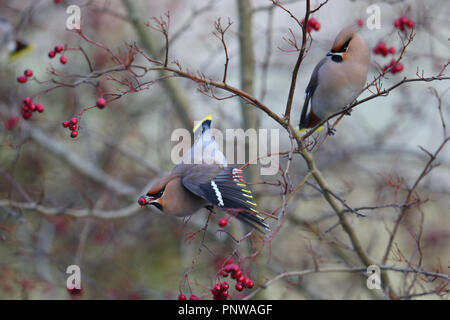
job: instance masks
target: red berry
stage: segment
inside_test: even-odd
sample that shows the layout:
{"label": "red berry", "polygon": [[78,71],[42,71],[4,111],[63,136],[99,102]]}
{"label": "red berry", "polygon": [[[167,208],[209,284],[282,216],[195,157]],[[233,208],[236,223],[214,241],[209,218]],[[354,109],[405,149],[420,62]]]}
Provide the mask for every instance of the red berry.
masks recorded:
{"label": "red berry", "polygon": [[71,124],[77,124],[78,123],[78,119],[75,117],[74,117],[70,120]]}
{"label": "red berry", "polygon": [[77,127],[74,123],[74,125],[70,125],[69,129],[72,130],[72,131],[77,129]]}
{"label": "red berry", "polygon": [[21,83],[26,83],[28,79],[25,75],[20,75],[17,79],[18,82]]}
{"label": "red berry", "polygon": [[69,121],[63,121],[62,124],[63,127],[65,128],[69,127],[70,123]]}
{"label": "red berry", "polygon": [[96,102],[96,106],[101,109],[103,109],[106,105],[106,100],[103,98],[98,98]]}
{"label": "red berry", "polygon": [[226,298],[227,297],[229,293],[228,294],[228,290],[224,290],[226,291],[222,291],[221,296],[222,294],[222,297]]}
{"label": "red berry", "polygon": [[25,105],[28,105],[29,106],[31,102],[31,98],[27,97],[25,97],[23,101]]}
{"label": "red berry", "polygon": [[30,110],[29,106],[23,105],[22,107],[22,111],[25,112],[31,111]]}
{"label": "red berry", "polygon": [[373,53],[376,54],[380,54],[380,50],[378,46],[376,46],[375,48],[374,46]]}
{"label": "red berry", "polygon": [[10,117],[5,123],[5,126],[7,130],[12,130],[17,123],[19,119],[17,116],[12,116],[14,117]]}
{"label": "red berry", "polygon": [[407,24],[409,20],[406,16],[402,16],[400,19],[401,24],[403,25]]}
{"label": "red berry", "polygon": [[55,45],[54,51],[57,53],[59,53],[63,51],[63,46],[59,45],[57,45],[56,47]]}
{"label": "red berry", "polygon": [[400,20],[401,19],[397,19],[396,21],[395,19],[394,25],[396,28],[400,28],[402,24]]}
{"label": "red berry", "polygon": [[220,274],[222,277],[227,277],[228,276],[228,272],[224,271],[226,270],[222,270],[221,269]]}
{"label": "red berry", "polygon": [[319,31],[321,27],[321,24],[317,21],[316,21],[313,26],[313,28],[317,31]]}
{"label": "red berry", "polygon": [[179,293],[178,300],[186,300],[187,299],[186,295],[185,295],[181,293],[180,295]]}
{"label": "red berry", "polygon": [[221,290],[224,291],[229,289],[229,285],[228,282],[224,281],[225,282],[222,282],[221,286]]}
{"label": "red berry", "polygon": [[36,105],[36,110],[41,113],[42,112],[44,111],[44,106],[43,105],[39,103],[39,104]]}
{"label": "red berry", "polygon": [[357,21],[357,25],[361,27],[365,24],[364,23],[363,19],[358,19]]}
{"label": "red berry", "polygon": [[24,71],[24,75],[27,77],[29,77],[33,76],[33,71],[31,69],[27,69]]}
{"label": "red berry", "polygon": [[73,295],[80,295],[82,292],[82,288],[78,289],[76,288],[72,288],[74,289],[67,289],[70,294]]}
{"label": "red berry", "polygon": [[244,283],[245,287],[249,288],[253,288],[254,284],[252,280],[250,278],[246,277],[246,280],[245,278]]}
{"label": "red berry", "polygon": [[397,73],[402,71],[404,67],[403,68],[403,64],[399,63],[392,69],[391,73],[392,72],[393,73]]}
{"label": "red berry", "polygon": [[192,294],[189,299],[190,300],[202,300],[200,298],[193,294]]}
{"label": "red berry", "polygon": [[246,279],[246,277],[242,275],[240,277],[236,279],[238,283],[239,282],[244,283],[244,282]]}
{"label": "red berry", "polygon": [[229,264],[224,267],[224,269],[225,271],[230,273],[231,272],[233,274],[240,270],[239,266],[235,264]]}
{"label": "red berry", "polygon": [[414,28],[415,24],[412,20],[408,20],[406,24],[407,27],[410,28]]}
{"label": "red berry", "polygon": [[239,270],[235,272],[235,279],[239,279],[242,275],[242,271],[240,270]]}
{"label": "red berry", "polygon": [[71,132],[71,137],[74,138],[76,138],[78,135],[78,131],[74,130]]}
{"label": "red berry", "polygon": [[228,219],[223,217],[223,219],[222,217],[219,221],[219,226],[224,227],[228,224]]}
{"label": "red berry", "polygon": [[28,111],[27,112],[23,112],[22,115],[25,120],[29,119],[32,115],[32,113]]}
{"label": "red berry", "polygon": [[140,197],[138,200],[138,204],[141,206],[143,206],[147,204],[147,202],[145,198],[144,197]]}
{"label": "red berry", "polygon": [[60,63],[65,64],[67,63],[67,58],[65,56],[61,56],[60,59]]}
{"label": "red berry", "polygon": [[396,52],[395,48],[391,46],[388,50],[389,53],[391,54],[395,54]]}
{"label": "red berry", "polygon": [[237,284],[236,282],[235,289],[238,291],[242,291],[244,288],[242,284],[243,283],[238,282]]}
{"label": "red berry", "polygon": [[51,51],[48,53],[48,57],[50,58],[54,58],[56,54],[55,51]]}
{"label": "red berry", "polygon": [[29,106],[29,110],[33,112],[36,110],[36,106],[32,101]]}

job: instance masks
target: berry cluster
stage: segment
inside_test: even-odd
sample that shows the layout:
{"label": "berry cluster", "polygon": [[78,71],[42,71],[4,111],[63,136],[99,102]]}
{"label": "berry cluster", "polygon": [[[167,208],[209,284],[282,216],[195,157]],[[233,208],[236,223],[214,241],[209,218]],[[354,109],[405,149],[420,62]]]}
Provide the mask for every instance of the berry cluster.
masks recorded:
{"label": "berry cluster", "polygon": [[224,227],[227,226],[227,225],[229,221],[229,219],[225,217],[223,217],[219,219],[219,225],[220,227]]}
{"label": "berry cluster", "polygon": [[17,77],[17,81],[22,84],[27,82],[28,78],[33,76],[33,71],[30,69],[26,69],[24,72],[24,74]]}
{"label": "berry cluster", "polygon": [[225,281],[221,283],[217,283],[211,291],[213,295],[213,299],[216,300],[226,300],[228,296],[228,290],[230,286],[229,286],[228,282]]}
{"label": "berry cluster", "polygon": [[[321,24],[313,17],[311,17],[308,21],[306,28],[307,33],[308,32],[311,32],[313,29],[317,31],[320,30],[321,26]],[[304,19],[302,19],[301,23],[303,26],[304,22]]]}
{"label": "berry cluster", "polygon": [[381,55],[385,57],[389,54],[395,54],[396,52],[395,48],[392,46],[388,48],[387,47],[385,43],[385,42],[380,41],[377,45],[373,50],[373,53],[377,55]]}
{"label": "berry cluster", "polygon": [[236,282],[235,288],[237,291],[241,291],[245,288],[249,288],[249,289],[253,288],[254,284],[254,282],[248,277],[244,276],[239,266],[235,264],[230,261],[231,263],[228,264],[224,266],[220,272],[221,277],[226,277],[230,274],[232,279],[235,279],[237,283]]}
{"label": "berry cluster", "polygon": [[392,59],[390,63],[387,65],[383,67],[383,72],[384,72],[389,69],[392,74],[398,73],[402,71],[403,71],[404,67],[402,63],[400,62],[396,63],[398,62],[394,59]]}
{"label": "berry cluster", "polygon": [[405,31],[405,27],[412,29],[415,25],[414,21],[413,21],[409,19],[405,16],[402,16],[394,21],[394,27],[402,31]]}
{"label": "berry cluster", "polygon": [[[179,293],[178,300],[187,300],[187,299],[186,295],[181,293],[180,295]],[[189,299],[190,300],[201,300],[200,298],[193,294],[192,293]]]}
{"label": "berry cluster", "polygon": [[22,107],[21,111],[22,113],[22,117],[26,120],[30,119],[33,113],[33,112],[37,111],[37,112],[41,113],[44,111],[44,107],[41,103],[35,104],[30,97],[25,97],[27,98],[24,98]]}
{"label": "berry cluster", "polygon": [[78,119],[75,117],[68,121],[63,121],[62,124],[63,127],[68,129],[71,130],[71,136],[72,138],[76,138],[78,135],[78,128],[77,123],[78,125]]}
{"label": "berry cluster", "polygon": [[[62,53],[64,50],[63,46],[59,45],[56,45],[53,50],[49,51],[48,56],[51,59],[53,59],[56,55],[58,53]],[[67,58],[63,55],[61,54],[60,61],[61,64],[66,64],[67,62]]]}

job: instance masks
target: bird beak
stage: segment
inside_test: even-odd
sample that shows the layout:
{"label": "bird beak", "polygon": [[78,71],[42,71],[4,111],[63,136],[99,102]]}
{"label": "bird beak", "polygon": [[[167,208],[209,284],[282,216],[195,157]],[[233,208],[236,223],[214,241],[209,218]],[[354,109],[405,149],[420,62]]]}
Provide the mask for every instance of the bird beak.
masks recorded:
{"label": "bird beak", "polygon": [[342,56],[342,54],[341,53],[329,51],[326,55],[327,56],[332,56],[337,55]]}

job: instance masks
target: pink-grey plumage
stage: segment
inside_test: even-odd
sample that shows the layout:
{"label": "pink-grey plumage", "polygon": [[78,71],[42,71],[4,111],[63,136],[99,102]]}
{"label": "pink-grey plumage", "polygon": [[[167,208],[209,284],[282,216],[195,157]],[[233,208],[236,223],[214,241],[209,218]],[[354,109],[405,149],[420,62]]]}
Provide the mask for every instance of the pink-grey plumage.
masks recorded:
{"label": "pink-grey plumage", "polygon": [[357,98],[363,89],[366,82],[370,57],[370,52],[364,40],[358,33],[358,27],[353,25],[343,29],[337,36],[330,51],[316,66],[313,72],[306,90],[305,99],[300,120],[299,129],[311,128],[321,121],[340,111]]}

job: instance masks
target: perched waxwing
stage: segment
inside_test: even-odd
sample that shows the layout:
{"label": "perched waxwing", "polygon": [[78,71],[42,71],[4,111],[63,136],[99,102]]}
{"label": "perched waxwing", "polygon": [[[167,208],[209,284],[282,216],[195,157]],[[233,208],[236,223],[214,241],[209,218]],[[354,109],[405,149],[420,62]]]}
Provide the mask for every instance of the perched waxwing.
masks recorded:
{"label": "perched waxwing", "polygon": [[344,28],[337,36],[330,51],[326,55],[316,66],[313,72],[306,90],[305,99],[301,115],[299,127],[300,130],[313,127],[321,121],[340,111],[355,100],[362,91],[366,81],[370,56],[369,50],[363,38],[357,32],[359,28],[355,25]]}
{"label": "perched waxwing", "polygon": [[16,38],[14,30],[10,23],[6,20],[0,17],[0,57],[2,62],[7,60],[12,61],[16,60],[22,56],[26,53],[32,50],[32,46],[21,41]]}
{"label": "perched waxwing", "polygon": [[261,229],[270,230],[264,219],[260,216],[253,198],[252,192],[243,180],[241,169],[228,167],[226,158],[219,149],[210,130],[212,117],[208,115],[194,129],[194,143],[192,147],[175,167],[169,175],[155,182],[148,192],[137,200],[140,205],[153,205],[166,214],[182,217],[191,215],[202,208],[210,209],[217,206],[262,233]]}

